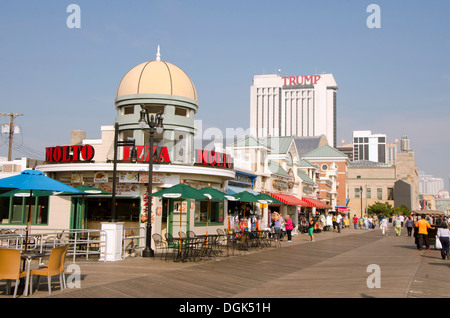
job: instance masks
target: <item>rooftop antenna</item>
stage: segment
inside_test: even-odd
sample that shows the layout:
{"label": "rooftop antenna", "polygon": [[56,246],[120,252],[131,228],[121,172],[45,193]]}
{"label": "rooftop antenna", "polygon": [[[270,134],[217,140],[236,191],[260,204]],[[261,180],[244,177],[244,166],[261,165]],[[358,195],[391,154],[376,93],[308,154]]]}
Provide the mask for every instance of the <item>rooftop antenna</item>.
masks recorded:
{"label": "rooftop antenna", "polygon": [[156,61],[160,61],[161,60],[160,56],[161,58],[160,51],[160,47],[159,44],[157,48]]}

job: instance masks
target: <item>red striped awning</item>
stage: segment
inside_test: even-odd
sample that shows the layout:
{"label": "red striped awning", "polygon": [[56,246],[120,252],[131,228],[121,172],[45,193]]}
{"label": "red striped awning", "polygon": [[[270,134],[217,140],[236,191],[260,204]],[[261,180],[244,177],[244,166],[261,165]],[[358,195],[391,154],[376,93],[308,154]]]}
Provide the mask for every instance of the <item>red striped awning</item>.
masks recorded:
{"label": "red striped awning", "polygon": [[290,195],[282,194],[278,194],[270,193],[271,196],[276,199],[288,205],[301,206],[306,206],[304,202],[300,199],[294,196]]}
{"label": "red striped awning", "polygon": [[304,197],[301,199],[306,205],[303,206],[312,207],[323,208],[327,208],[329,207],[325,204],[315,199],[309,198],[304,198]]}

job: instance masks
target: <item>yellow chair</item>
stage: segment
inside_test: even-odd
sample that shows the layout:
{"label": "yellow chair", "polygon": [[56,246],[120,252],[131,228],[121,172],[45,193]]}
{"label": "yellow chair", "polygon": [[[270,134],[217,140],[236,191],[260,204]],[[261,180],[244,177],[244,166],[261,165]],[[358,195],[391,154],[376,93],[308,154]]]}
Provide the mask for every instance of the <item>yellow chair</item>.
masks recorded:
{"label": "yellow chair", "polygon": [[61,247],[56,247],[52,249],[49,257],[48,265],[46,267],[31,271],[30,274],[31,279],[30,280],[30,288],[31,294],[33,290],[32,285],[32,279],[33,275],[37,275],[38,279],[37,284],[39,289],[39,280],[40,276],[46,276],[48,281],[48,287],[49,295],[51,295],[51,277],[59,275],[60,280],[61,290],[63,290],[63,283],[62,279],[61,270],[62,257],[67,247],[65,246],[59,246]]}
{"label": "yellow chair", "polygon": [[0,249],[0,279],[4,279],[7,280],[8,290],[10,289],[10,280],[15,280],[14,299],[17,295],[17,291],[19,283],[19,279],[26,276],[26,271],[21,271],[21,259],[20,250],[10,249]]}
{"label": "yellow chair", "polygon": [[[70,246],[71,245],[67,245],[63,246],[65,247],[64,251],[61,256],[61,260],[60,269],[63,283],[63,287],[66,288],[65,271],[65,261],[66,255]],[[48,268],[48,264],[39,264],[39,268]]]}

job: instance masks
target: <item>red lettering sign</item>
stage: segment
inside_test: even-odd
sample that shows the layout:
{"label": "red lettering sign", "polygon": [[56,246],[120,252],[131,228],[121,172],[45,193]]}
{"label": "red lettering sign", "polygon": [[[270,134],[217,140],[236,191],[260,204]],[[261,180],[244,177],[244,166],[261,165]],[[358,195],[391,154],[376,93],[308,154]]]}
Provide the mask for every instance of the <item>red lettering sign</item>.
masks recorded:
{"label": "red lettering sign", "polygon": [[[153,162],[164,163],[171,163],[171,162],[167,148],[168,147],[160,147],[154,146],[153,149]],[[136,146],[137,156],[137,161],[141,161],[148,162],[149,160],[150,155],[149,150],[149,146],[143,147],[145,146]],[[130,157],[131,147],[124,147],[124,151],[123,158],[124,161],[130,161]]]}
{"label": "red lettering sign", "polygon": [[284,81],[284,85],[297,85],[316,84],[320,80],[321,76],[319,75],[312,75],[308,76],[297,76],[281,77]]}
{"label": "red lettering sign", "polygon": [[195,164],[202,165],[221,167],[232,168],[232,163],[231,158],[228,154],[212,151],[196,149],[196,159]]}
{"label": "red lettering sign", "polygon": [[[74,162],[83,161],[91,161],[95,155],[95,151],[92,145],[83,145],[85,146],[78,145],[73,146],[66,146],[46,147],[46,157],[45,162]],[[80,154],[81,156],[82,159],[80,159]]]}

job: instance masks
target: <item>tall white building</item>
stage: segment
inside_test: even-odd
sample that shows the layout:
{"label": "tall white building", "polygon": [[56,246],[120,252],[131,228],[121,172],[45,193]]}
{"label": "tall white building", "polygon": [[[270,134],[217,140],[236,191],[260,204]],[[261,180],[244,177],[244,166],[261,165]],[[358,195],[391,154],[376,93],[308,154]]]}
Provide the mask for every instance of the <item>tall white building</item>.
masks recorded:
{"label": "tall white building", "polygon": [[353,131],[353,160],[367,160],[375,162],[387,163],[386,156],[387,158],[386,143],[386,134],[372,134],[371,131]]}
{"label": "tall white building", "polygon": [[282,136],[308,137],[325,135],[331,146],[336,146],[337,129],[336,122],[336,97],[337,85],[332,74],[285,76],[278,74],[270,74],[268,75],[255,75],[251,86],[250,107],[250,124],[251,134],[259,138],[271,136],[275,137]]}

